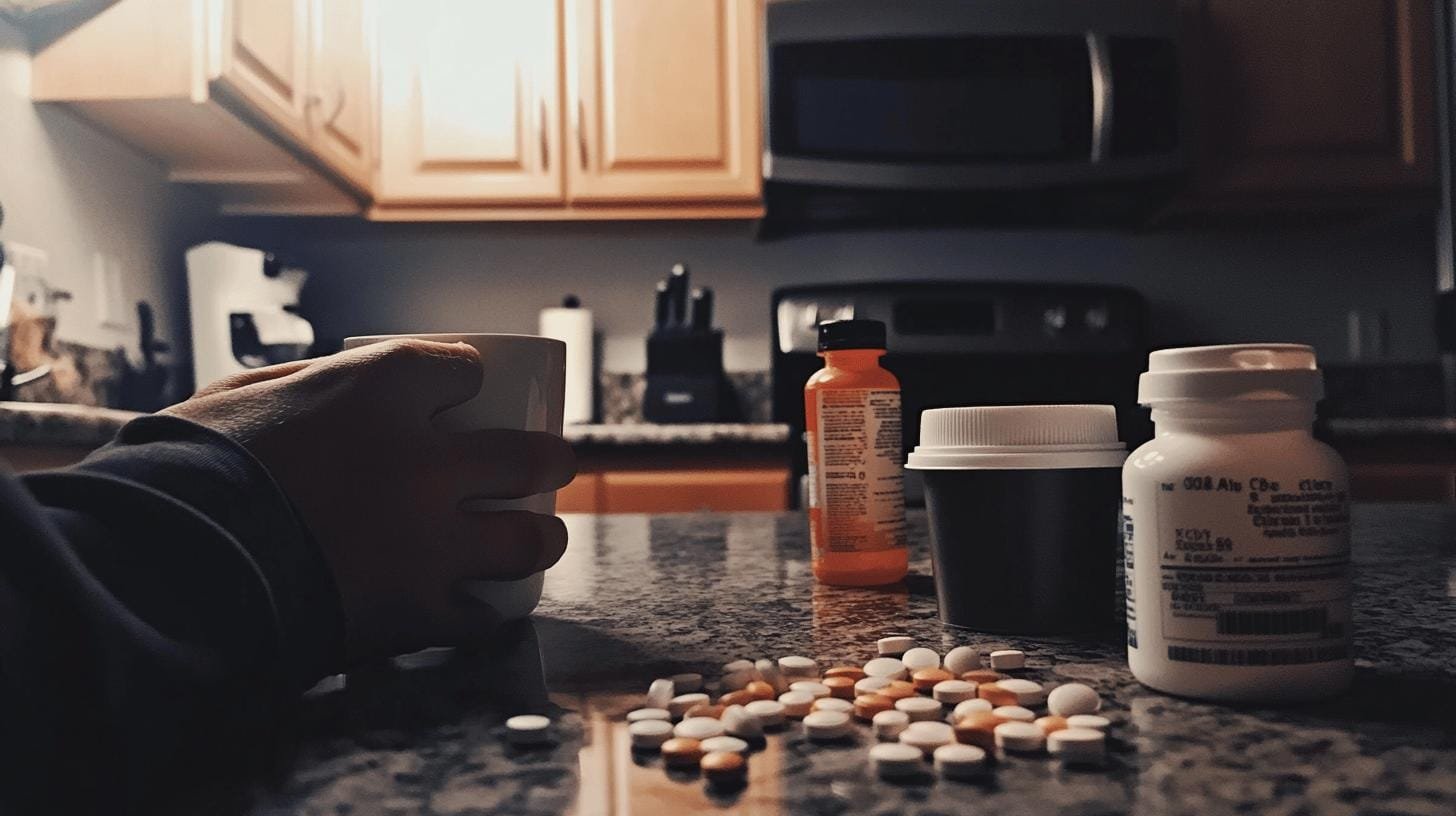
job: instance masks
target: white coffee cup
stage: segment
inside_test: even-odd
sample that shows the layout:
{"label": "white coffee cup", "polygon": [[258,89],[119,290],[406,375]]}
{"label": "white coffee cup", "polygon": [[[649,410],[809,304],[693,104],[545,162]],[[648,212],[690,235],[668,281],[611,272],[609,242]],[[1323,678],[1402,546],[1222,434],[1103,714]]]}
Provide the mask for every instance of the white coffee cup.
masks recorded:
{"label": "white coffee cup", "polygon": [[[475,334],[412,334],[348,337],[344,342],[345,350],[393,339],[410,338],[446,343],[466,343],[479,350],[484,374],[482,390],[471,400],[443,411],[434,418],[434,426],[448,432],[496,429],[539,431],[562,435],[565,377],[565,344],[557,340],[529,335],[479,333]],[[537,573],[517,581],[469,581],[463,586],[467,593],[493,608],[505,621],[527,617],[540,601],[545,573]],[[515,500],[470,500],[464,508],[477,511],[521,509],[548,515],[555,514],[556,495],[553,491]]]}

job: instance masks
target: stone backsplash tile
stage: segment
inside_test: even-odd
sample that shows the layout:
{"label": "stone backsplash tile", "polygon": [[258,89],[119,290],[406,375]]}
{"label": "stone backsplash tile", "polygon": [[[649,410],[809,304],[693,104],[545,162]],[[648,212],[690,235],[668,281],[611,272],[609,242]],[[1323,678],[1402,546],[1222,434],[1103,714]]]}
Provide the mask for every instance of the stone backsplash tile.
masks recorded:
{"label": "stone backsplash tile", "polygon": [[[646,382],[645,375],[640,373],[618,373],[604,372],[598,377],[600,416],[600,422],[607,424],[630,424],[643,422],[642,405]],[[730,372],[726,375],[739,409],[742,421],[752,423],[771,422],[771,380],[769,371]]]}

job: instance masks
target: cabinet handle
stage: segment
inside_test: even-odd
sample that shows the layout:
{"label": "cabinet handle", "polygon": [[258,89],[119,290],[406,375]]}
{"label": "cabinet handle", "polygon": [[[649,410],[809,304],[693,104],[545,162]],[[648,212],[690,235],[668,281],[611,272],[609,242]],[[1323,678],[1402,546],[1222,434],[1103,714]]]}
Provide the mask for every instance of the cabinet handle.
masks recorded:
{"label": "cabinet handle", "polygon": [[539,104],[539,136],[542,168],[543,172],[549,172],[550,166],[547,101],[542,97]]}
{"label": "cabinet handle", "polygon": [[337,99],[333,110],[325,120],[324,127],[332,127],[342,113],[346,104],[346,92],[344,84],[341,80],[337,86]]}
{"label": "cabinet handle", "polygon": [[578,98],[576,128],[579,148],[581,168],[587,171],[589,162],[587,141],[585,131],[585,113],[584,100]]}

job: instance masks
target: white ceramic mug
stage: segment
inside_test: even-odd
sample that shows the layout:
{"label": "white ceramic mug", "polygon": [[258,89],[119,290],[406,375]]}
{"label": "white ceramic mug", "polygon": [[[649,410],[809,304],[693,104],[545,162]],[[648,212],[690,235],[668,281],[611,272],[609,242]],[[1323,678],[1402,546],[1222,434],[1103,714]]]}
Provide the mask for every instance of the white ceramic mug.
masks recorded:
{"label": "white ceramic mug", "polygon": [[[475,334],[412,334],[348,337],[344,342],[345,350],[393,339],[410,338],[446,343],[466,343],[479,350],[484,374],[482,389],[473,399],[437,414],[433,422],[438,429],[451,432],[493,429],[539,431],[562,435],[565,377],[565,344],[557,340],[529,335],[479,333]],[[540,601],[545,573],[537,573],[518,581],[470,581],[463,586],[469,594],[494,608],[506,621],[528,616]],[[480,511],[522,509],[548,515],[555,514],[556,494],[552,491],[516,500],[470,500],[465,509]]]}

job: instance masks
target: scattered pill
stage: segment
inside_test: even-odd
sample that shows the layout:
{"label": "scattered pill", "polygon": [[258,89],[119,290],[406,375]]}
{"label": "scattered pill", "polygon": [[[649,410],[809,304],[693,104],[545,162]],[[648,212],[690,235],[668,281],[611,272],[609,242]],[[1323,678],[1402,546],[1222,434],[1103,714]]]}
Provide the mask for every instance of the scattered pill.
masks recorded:
{"label": "scattered pill", "polygon": [[1068,719],[1055,715],[1047,715],[1039,718],[1035,720],[1035,724],[1042,729],[1044,734],[1049,735],[1054,732],[1062,730],[1068,727]]}
{"label": "scattered pill", "polygon": [[719,698],[719,704],[725,707],[732,705],[744,705],[757,699],[748,691],[741,689],[739,690],[730,692]]}
{"label": "scattered pill", "polygon": [[931,755],[936,748],[954,742],[956,738],[953,728],[949,725],[939,721],[919,721],[910,723],[898,736],[899,742],[919,749],[927,756]]}
{"label": "scattered pill", "polygon": [[997,682],[1006,678],[1006,675],[987,669],[976,669],[961,674],[960,679],[971,682],[982,683],[990,683]]}
{"label": "scattered pill", "polygon": [[682,694],[700,691],[703,686],[703,676],[698,673],[680,673],[674,675],[669,678],[673,683],[676,694]]}
{"label": "scattered pill", "polygon": [[676,694],[673,681],[667,678],[659,678],[652,682],[646,696],[646,707],[666,709],[669,703]]}
{"label": "scattered pill", "polygon": [[764,700],[770,700],[775,698],[777,694],[774,688],[770,683],[760,680],[756,680],[747,684],[742,690],[746,692],[755,699]]}
{"label": "scattered pill", "polygon": [[1005,705],[1018,705],[1019,699],[1015,693],[1001,688],[999,683],[983,683],[978,685],[977,694],[979,698],[988,700],[994,705],[998,706]]}
{"label": "scattered pill", "polygon": [[1105,732],[1111,727],[1111,721],[1104,716],[1093,714],[1076,714],[1066,718],[1067,728],[1086,728]]}
{"label": "scattered pill", "polygon": [[1002,722],[994,728],[994,734],[996,747],[1012,752],[1021,753],[1033,753],[1042,750],[1046,738],[1041,729],[1031,722]]}
{"label": "scattered pill", "polygon": [[776,700],[755,700],[744,705],[745,710],[750,714],[758,718],[763,728],[778,728],[784,724],[785,716],[785,706]]}
{"label": "scattered pill", "polygon": [[885,742],[873,746],[869,752],[871,765],[879,777],[887,779],[898,779],[923,774],[923,752],[915,746],[896,742]]}
{"label": "scattered pill", "polygon": [[673,736],[702,740],[717,736],[723,735],[726,731],[724,723],[717,719],[700,717],[686,719],[676,725],[673,729]]}
{"label": "scattered pill", "polygon": [[894,680],[902,680],[908,676],[908,670],[906,666],[900,659],[891,657],[878,657],[870,660],[862,667],[868,677],[884,677]]}
{"label": "scattered pill", "polygon": [[853,702],[853,713],[856,719],[867,722],[872,720],[875,715],[883,711],[893,710],[895,700],[878,694],[858,695]]}
{"label": "scattered pill", "polygon": [[811,707],[811,711],[839,711],[850,714],[854,713],[854,704],[850,701],[834,697],[823,697],[815,700]]}
{"label": "scattered pill", "polygon": [[552,720],[544,716],[538,715],[519,715],[508,718],[505,722],[508,740],[514,745],[537,745],[550,741],[549,729]]}
{"label": "scattered pill", "polygon": [[738,659],[725,664],[721,668],[721,674],[726,675],[746,671],[751,672],[755,670],[755,662],[747,659]]}
{"label": "scattered pill", "polygon": [[1047,699],[1048,708],[1052,714],[1068,717],[1079,714],[1094,714],[1100,709],[1101,701],[1096,691],[1082,683],[1068,683],[1052,689]]}
{"label": "scattered pill", "polygon": [[981,665],[981,651],[971,646],[959,646],[950,650],[943,659],[944,668],[958,676],[971,671],[979,669]]}
{"label": "scattered pill", "polygon": [[734,752],[710,752],[705,754],[700,762],[700,767],[704,775],[710,783],[720,786],[736,785],[742,782],[746,774],[746,761],[741,754]]}
{"label": "scattered pill", "polygon": [[780,694],[788,690],[788,682],[783,676],[776,661],[769,659],[760,659],[755,662],[755,667],[763,681],[769,683],[774,689],[775,695]]}
{"label": "scattered pill", "polygon": [[704,693],[690,693],[676,696],[670,700],[667,708],[674,718],[682,718],[689,709],[697,705],[711,703],[708,695]]}
{"label": "scattered pill", "polygon": [[809,693],[798,691],[790,691],[779,696],[778,701],[784,708],[785,716],[792,718],[802,718],[809,714],[815,698]]}
{"label": "scattered pill", "polygon": [[878,639],[876,643],[877,653],[882,656],[898,657],[915,646],[913,638],[906,636],[890,636]]}
{"label": "scattered pill", "polygon": [[1102,731],[1084,728],[1067,728],[1047,735],[1047,751],[1060,758],[1064,764],[1101,764],[1105,757],[1105,746],[1106,736]]}
{"label": "scattered pill", "polygon": [[899,735],[910,723],[908,715],[903,712],[895,710],[886,710],[875,714],[872,720],[872,727],[876,737],[880,740],[896,740]]}
{"label": "scattered pill", "polygon": [[935,684],[932,689],[932,695],[935,700],[948,705],[957,704],[975,698],[978,686],[970,682],[953,679],[948,679]]}
{"label": "scattered pill", "polygon": [[1010,678],[996,682],[1001,688],[1014,693],[1017,697],[1019,705],[1027,706],[1040,705],[1046,701],[1047,692],[1041,684],[1030,680],[1015,678]]}
{"label": "scattered pill", "polygon": [[830,696],[831,692],[829,687],[816,681],[802,680],[790,684],[790,691],[797,691],[809,694],[816,699]]}
{"label": "scattered pill", "polygon": [[936,684],[948,680],[953,679],[953,675],[948,672],[938,668],[923,668],[914,671],[911,676],[913,684],[918,692],[930,692]]}
{"label": "scattered pill", "polygon": [[937,747],[933,753],[934,768],[944,778],[961,780],[978,778],[985,770],[987,755],[986,751],[980,747],[964,744],[952,743]]}
{"label": "scattered pill", "polygon": [[990,712],[974,712],[959,720],[953,729],[958,742],[977,746],[989,751],[995,749],[996,745],[994,734],[994,728],[1006,722]]}
{"label": "scattered pill", "polygon": [[1034,712],[1024,707],[1012,705],[1010,706],[1000,706],[993,709],[992,713],[1008,721],[1014,721],[1030,723],[1035,722],[1036,716]]}
{"label": "scattered pill", "polygon": [[907,650],[900,659],[909,671],[913,672],[923,669],[938,669],[941,665],[941,656],[935,651],[925,647],[918,647]]}
{"label": "scattered pill", "polygon": [[867,676],[857,681],[854,685],[854,690],[856,695],[860,695],[876,693],[887,686],[893,681],[887,677],[871,677]]}
{"label": "scattered pill", "polygon": [[663,708],[642,708],[631,711],[627,714],[626,718],[629,723],[647,720],[660,720],[667,721],[671,719],[671,713]]}
{"label": "scattered pill", "polygon": [[854,690],[855,681],[848,677],[826,677],[821,683],[830,690],[830,696],[848,701],[852,700],[855,695]]}
{"label": "scattered pill", "polygon": [[781,674],[787,679],[791,681],[796,679],[815,678],[819,677],[819,668],[817,662],[807,657],[794,655],[779,658],[778,664]]}
{"label": "scattered pill", "polygon": [[919,696],[913,696],[900,699],[894,702],[895,709],[906,713],[912,722],[937,720],[941,716],[943,709],[942,704],[932,699]]}
{"label": "scattered pill", "polygon": [[982,712],[990,712],[994,707],[991,702],[983,699],[976,698],[966,700],[957,704],[953,711],[953,719],[957,721],[973,713]]}
{"label": "scattered pill", "polygon": [[741,738],[733,736],[718,736],[702,741],[702,747],[705,752],[725,752],[742,754],[748,752],[750,748],[750,743]]}
{"label": "scattered pill", "polygon": [[671,767],[696,767],[699,763],[705,752],[701,742],[695,739],[676,737],[663,742],[660,748],[665,764]]}
{"label": "scattered pill", "polygon": [[758,679],[759,675],[756,670],[751,669],[733,672],[723,675],[722,680],[722,687],[727,690],[734,691],[742,689]]}
{"label": "scattered pill", "polygon": [[805,732],[810,739],[819,740],[838,740],[851,734],[852,722],[848,713],[837,711],[815,711],[807,715],[804,719]]}
{"label": "scattered pill", "polygon": [[642,720],[630,724],[628,728],[631,744],[634,749],[656,750],[673,736],[674,727],[671,723],[663,720]]}
{"label": "scattered pill", "polygon": [[755,739],[763,736],[763,726],[759,719],[748,711],[744,706],[736,705],[725,708],[721,720],[727,734],[740,738]]}
{"label": "scattered pill", "polygon": [[876,692],[893,700],[916,696],[917,692],[914,685],[907,681],[897,680],[891,682]]}
{"label": "scattered pill", "polygon": [[721,718],[725,706],[719,704],[709,704],[705,703],[696,705],[686,711],[683,718],[694,717],[708,717],[716,719]]}
{"label": "scattered pill", "polygon": [[989,656],[989,665],[993,670],[1014,669],[1024,668],[1025,656],[1022,651],[1013,649],[1002,650],[992,651]]}
{"label": "scattered pill", "polygon": [[862,668],[853,666],[838,666],[828,669],[824,674],[825,679],[840,677],[847,678],[853,683],[865,678],[866,674]]}

